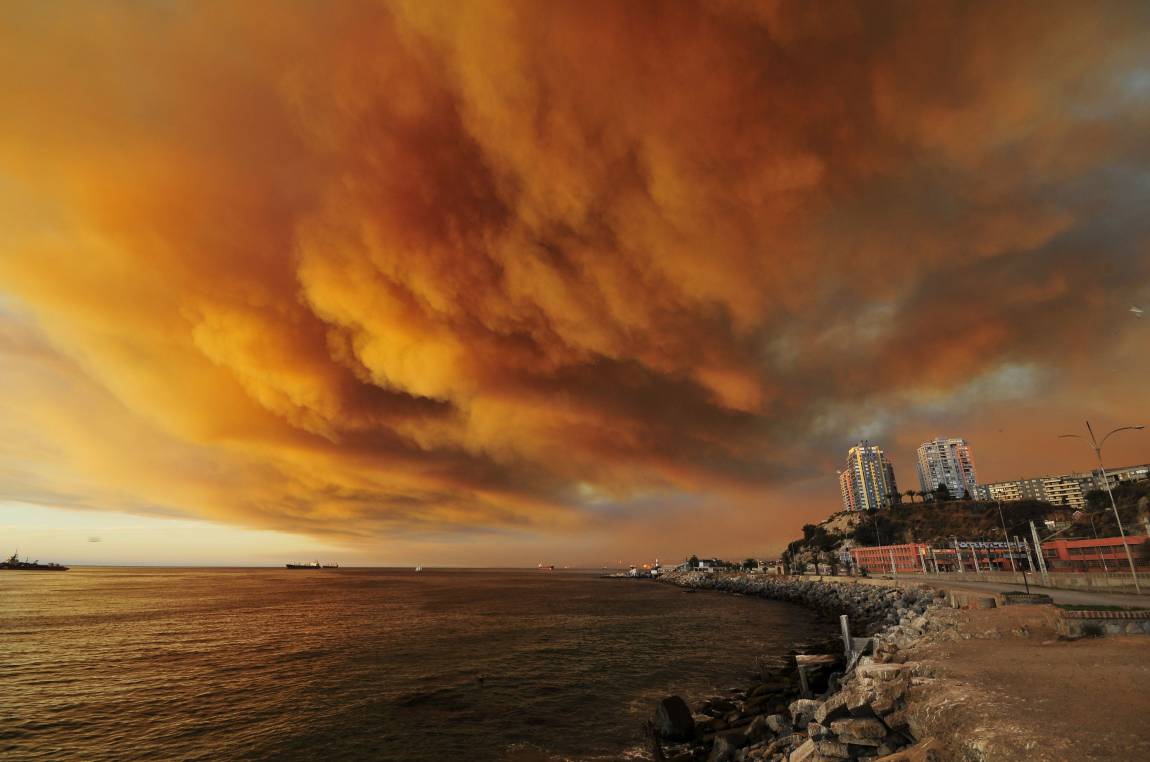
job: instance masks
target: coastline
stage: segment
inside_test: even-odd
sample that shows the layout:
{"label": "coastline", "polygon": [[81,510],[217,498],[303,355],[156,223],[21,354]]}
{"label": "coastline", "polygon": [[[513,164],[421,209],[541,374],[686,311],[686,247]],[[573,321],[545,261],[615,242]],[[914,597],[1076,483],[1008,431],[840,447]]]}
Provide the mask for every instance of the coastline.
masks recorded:
{"label": "coastline", "polygon": [[[825,675],[802,697],[794,684],[785,706],[755,703],[757,686],[733,693],[730,712],[715,713],[713,699],[691,707],[691,741],[676,740],[668,710],[662,702],[650,731],[653,758],[673,762],[767,760],[774,762],[839,762],[843,760],[881,760],[885,762],[944,762],[948,760],[1092,760],[1140,758],[1150,750],[1150,730],[1144,730],[1140,702],[1150,642],[1143,634],[1090,639],[1066,634],[1066,614],[1050,605],[1002,605],[1002,597],[923,584],[906,587],[874,580],[850,581],[728,573],[671,572],[660,581],[677,586],[785,600],[849,618],[855,654],[844,667],[846,644],[840,641],[840,660],[830,667],[844,673]],[[1051,712],[1051,695],[1069,690],[1080,696],[1096,691],[1098,700],[1070,715]],[[1096,714],[1097,724],[1075,721]],[[1118,699],[1131,693],[1129,707]]]}
{"label": "coastline", "polygon": [[687,720],[681,711],[673,718],[675,702],[667,698],[661,704],[651,731],[653,757],[657,760],[724,762],[730,760],[800,761],[898,759],[895,755],[918,744],[918,735],[911,728],[904,700],[914,666],[895,662],[906,641],[932,628],[930,613],[943,604],[933,593],[891,587],[734,573],[690,572],[668,572],[659,581],[681,587],[763,597],[800,604],[834,616],[848,615],[853,655],[848,656],[845,639],[828,645],[829,653],[795,657],[786,669],[723,700],[710,699],[694,707],[690,718],[695,727],[688,742]]}

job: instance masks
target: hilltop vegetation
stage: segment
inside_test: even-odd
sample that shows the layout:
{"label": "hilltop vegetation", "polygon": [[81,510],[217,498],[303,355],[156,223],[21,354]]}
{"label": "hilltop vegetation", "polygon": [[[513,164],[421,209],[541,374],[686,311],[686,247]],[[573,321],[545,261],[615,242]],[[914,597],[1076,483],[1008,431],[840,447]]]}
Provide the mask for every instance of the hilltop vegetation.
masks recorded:
{"label": "hilltop vegetation", "polygon": [[[922,542],[938,546],[950,545],[953,536],[964,541],[1002,541],[1004,524],[1008,535],[1030,539],[1030,522],[1034,522],[1043,538],[1051,535],[1045,521],[1055,521],[1061,528],[1057,537],[1071,539],[1118,535],[1117,526],[1106,491],[1096,490],[1086,496],[1086,509],[1081,511],[1032,500],[1001,503],[1001,519],[998,504],[992,501],[958,500],[896,504],[891,509],[872,512],[835,514],[819,524],[809,524],[803,527],[803,537],[790,543],[783,558],[789,563],[798,566],[820,562],[838,567],[838,550],[851,547]],[[1150,514],[1150,480],[1119,485],[1112,490],[1127,534],[1145,534],[1144,517]]]}
{"label": "hilltop vegetation", "polygon": [[1051,504],[1039,501],[1023,501],[1002,503],[1002,520],[995,502],[971,501],[895,505],[891,510],[869,514],[855,529],[851,538],[856,546],[920,542],[942,545],[949,544],[951,535],[963,540],[980,541],[1003,540],[1003,521],[1009,535],[1028,536],[1030,520],[1039,525],[1053,512],[1065,513]]}

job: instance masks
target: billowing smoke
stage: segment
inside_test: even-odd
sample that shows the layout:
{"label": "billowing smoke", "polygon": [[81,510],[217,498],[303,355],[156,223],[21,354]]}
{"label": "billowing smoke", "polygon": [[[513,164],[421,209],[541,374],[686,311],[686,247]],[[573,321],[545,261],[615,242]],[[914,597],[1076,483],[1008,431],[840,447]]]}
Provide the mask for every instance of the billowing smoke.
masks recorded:
{"label": "billowing smoke", "polygon": [[337,534],[430,533],[489,527],[565,527],[642,497],[751,490],[829,469],[840,444],[910,400],[946,400],[1013,367],[1043,378],[1090,362],[1123,335],[1115,316],[1148,294],[1150,25],[1145,4],[696,2],[344,2],[11,4],[0,37],[0,352],[3,382],[0,498],[209,517],[250,525]]}

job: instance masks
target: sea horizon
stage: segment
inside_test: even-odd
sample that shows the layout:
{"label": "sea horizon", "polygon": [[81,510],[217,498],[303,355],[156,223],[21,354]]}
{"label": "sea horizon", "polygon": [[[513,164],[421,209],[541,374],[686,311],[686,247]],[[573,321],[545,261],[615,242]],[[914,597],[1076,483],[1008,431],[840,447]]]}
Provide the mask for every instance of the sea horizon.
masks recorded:
{"label": "sea horizon", "polygon": [[[286,760],[375,758],[421,762],[462,755],[475,760],[541,762],[648,759],[642,725],[660,698],[675,692],[697,701],[747,681],[763,663],[782,664],[791,649],[834,636],[835,623],[818,613],[792,604],[712,594],[687,595],[677,587],[639,580],[601,578],[594,574],[480,569],[417,573],[407,568],[307,574],[266,567],[90,567],[77,573],[5,575],[6,601],[0,620],[9,654],[0,714],[9,727],[0,738],[0,757],[118,762],[142,757],[195,759],[270,758]],[[720,650],[706,633],[714,628],[724,633]]]}

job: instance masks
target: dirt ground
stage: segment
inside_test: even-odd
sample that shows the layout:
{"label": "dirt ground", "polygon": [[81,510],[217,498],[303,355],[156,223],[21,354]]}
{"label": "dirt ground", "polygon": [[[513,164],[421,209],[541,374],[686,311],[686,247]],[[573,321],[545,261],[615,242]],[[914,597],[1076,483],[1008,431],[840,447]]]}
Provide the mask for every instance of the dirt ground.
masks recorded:
{"label": "dirt ground", "polygon": [[923,663],[923,676],[915,678],[911,693],[917,723],[922,723],[960,760],[1034,760],[1040,762],[1068,760],[1150,760],[1150,636],[1125,636],[1059,641],[1054,629],[1057,612],[1052,606],[1017,606],[985,610],[945,611],[942,615],[954,617],[958,629],[935,636],[907,656]]}

